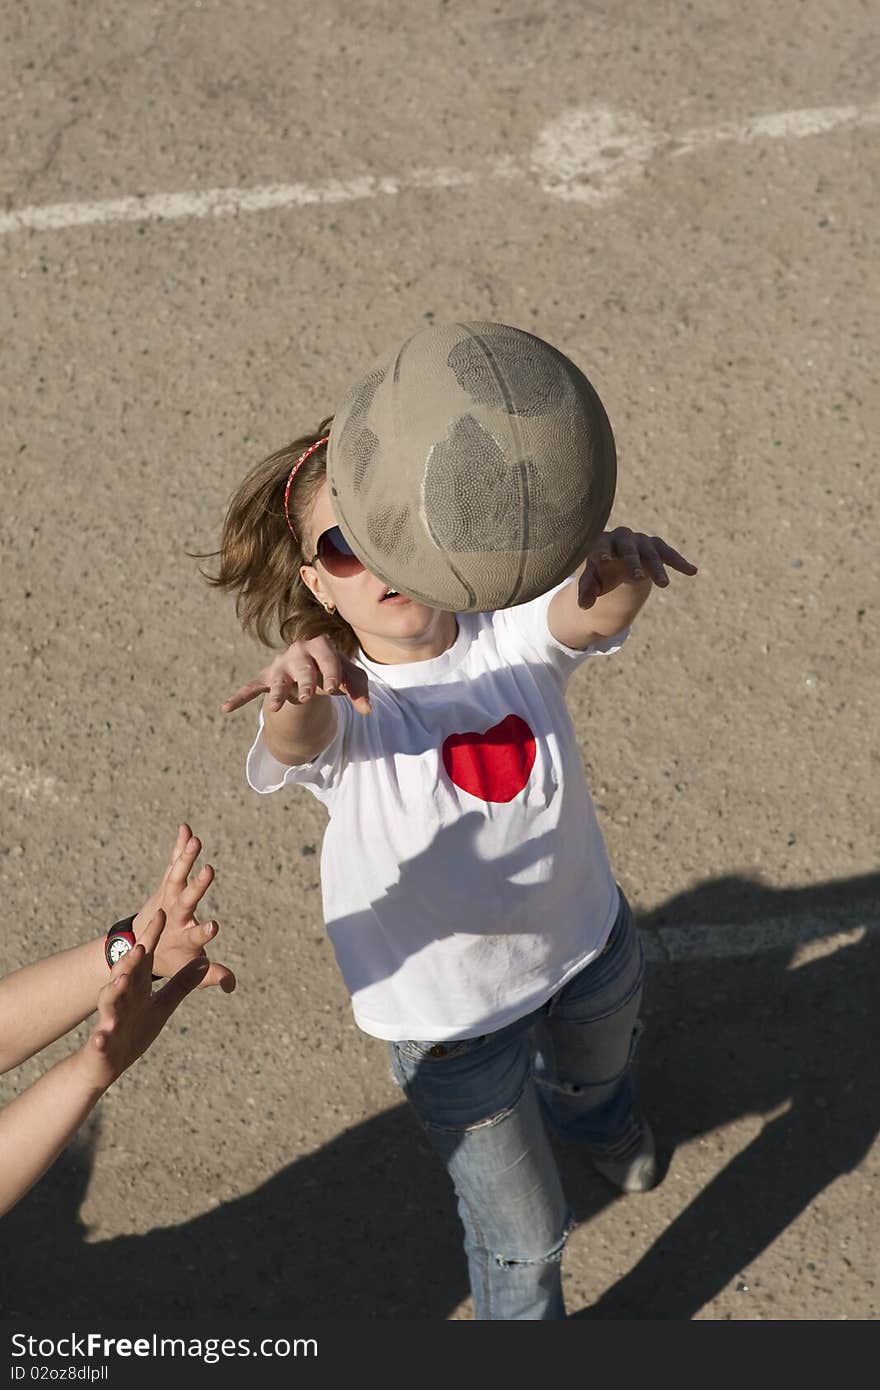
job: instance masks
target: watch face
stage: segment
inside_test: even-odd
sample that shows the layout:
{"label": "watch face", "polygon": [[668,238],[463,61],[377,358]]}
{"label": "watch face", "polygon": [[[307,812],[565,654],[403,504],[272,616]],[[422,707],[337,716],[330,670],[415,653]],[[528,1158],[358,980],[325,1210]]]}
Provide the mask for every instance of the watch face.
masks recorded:
{"label": "watch face", "polygon": [[108,963],[112,966],[127,953],[132,949],[131,943],[124,937],[118,936],[110,939],[107,944],[106,953]]}

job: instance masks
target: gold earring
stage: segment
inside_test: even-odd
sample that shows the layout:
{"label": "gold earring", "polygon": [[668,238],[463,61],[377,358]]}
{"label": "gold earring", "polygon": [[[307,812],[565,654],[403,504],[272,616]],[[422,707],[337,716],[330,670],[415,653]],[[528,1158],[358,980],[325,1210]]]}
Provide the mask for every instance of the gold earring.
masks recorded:
{"label": "gold earring", "polygon": [[323,605],[326,612],[330,615],[334,614],[336,610],[334,605],[329,603]]}

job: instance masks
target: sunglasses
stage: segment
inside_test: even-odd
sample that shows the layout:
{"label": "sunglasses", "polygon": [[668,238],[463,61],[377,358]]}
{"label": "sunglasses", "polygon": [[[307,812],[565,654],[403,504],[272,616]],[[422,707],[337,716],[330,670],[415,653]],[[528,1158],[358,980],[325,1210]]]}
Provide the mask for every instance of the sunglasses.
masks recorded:
{"label": "sunglasses", "polygon": [[317,542],[315,556],[307,563],[312,566],[319,560],[329,574],[338,578],[348,578],[363,571],[365,566],[352,550],[338,525],[321,533]]}

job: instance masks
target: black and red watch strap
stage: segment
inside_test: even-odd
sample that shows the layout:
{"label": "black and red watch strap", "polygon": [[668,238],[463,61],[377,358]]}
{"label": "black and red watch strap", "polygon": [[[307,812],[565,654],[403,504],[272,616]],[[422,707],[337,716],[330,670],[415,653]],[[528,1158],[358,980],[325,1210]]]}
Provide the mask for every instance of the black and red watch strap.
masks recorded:
{"label": "black and red watch strap", "polygon": [[[108,967],[112,969],[115,960],[111,958],[110,948],[113,940],[121,939],[127,942],[129,950],[137,943],[133,928],[133,924],[137,913],[116,922],[108,929],[105,939],[105,957]],[[155,982],[163,978],[159,975],[153,974],[151,979]]]}
{"label": "black and red watch strap", "polygon": [[113,939],[120,938],[127,941],[130,947],[134,946],[136,942],[133,926],[136,914],[119,920],[108,929],[105,940],[105,956],[108,960],[108,965],[112,964],[108,954],[110,944]]}

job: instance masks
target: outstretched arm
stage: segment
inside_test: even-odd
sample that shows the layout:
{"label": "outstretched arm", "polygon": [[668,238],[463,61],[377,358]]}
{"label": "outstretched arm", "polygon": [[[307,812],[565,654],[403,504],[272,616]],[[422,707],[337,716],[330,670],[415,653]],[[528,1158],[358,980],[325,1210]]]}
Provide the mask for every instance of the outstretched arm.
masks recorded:
{"label": "outstretched arm", "polygon": [[317,696],[344,696],[364,717],[371,712],[368,678],[365,671],[340,653],[328,636],[321,635],[304,641],[295,641],[255,677],[223,702],[221,709],[228,714],[264,693],[268,696],[263,705],[264,739],[269,752],[279,761],[290,766],[312,761],[331,741],[336,727],[336,715],[328,701]]}
{"label": "outstretched arm", "polygon": [[600,536],[578,573],[576,582],[568,585],[552,598],[548,611],[548,623],[552,634],[559,643],[577,650],[585,650],[595,639],[613,636],[631,624],[645,602],[653,586],[666,587],[670,582],[665,565],[689,577],[697,573],[697,568],[659,537],[632,532],[629,528],[619,527]]}
{"label": "outstretched arm", "polygon": [[81,1022],[95,1009],[97,996],[109,973],[104,954],[104,938],[101,937],[22,968],[0,980],[0,1073],[7,1071],[46,1047]]}
{"label": "outstretched arm", "polygon": [[20,1199],[52,1164],[111,1083],[149,1047],[180,1002],[204,977],[210,964],[205,957],[195,957],[154,994],[151,982],[155,949],[164,928],[164,913],[158,912],[140,942],[113,967],[97,997],[98,1021],[90,1039],[75,1053],[56,1065],[0,1113],[0,1217]]}
{"label": "outstretched arm", "polygon": [[[0,1074],[34,1055],[83,1021],[95,1010],[97,995],[108,979],[103,936],[22,968],[0,980]],[[200,841],[182,823],[162,882],[137,915],[134,922],[135,937],[141,940],[157,910],[163,909],[168,923],[156,950],[155,971],[162,976],[172,975],[191,959],[204,956],[204,948],[220,930],[215,922],[198,923],[192,913],[213,880],[213,869],[207,864],[190,886],[187,878],[201,849]],[[220,985],[226,993],[236,987],[233,973],[220,963],[211,963],[203,983]]]}

